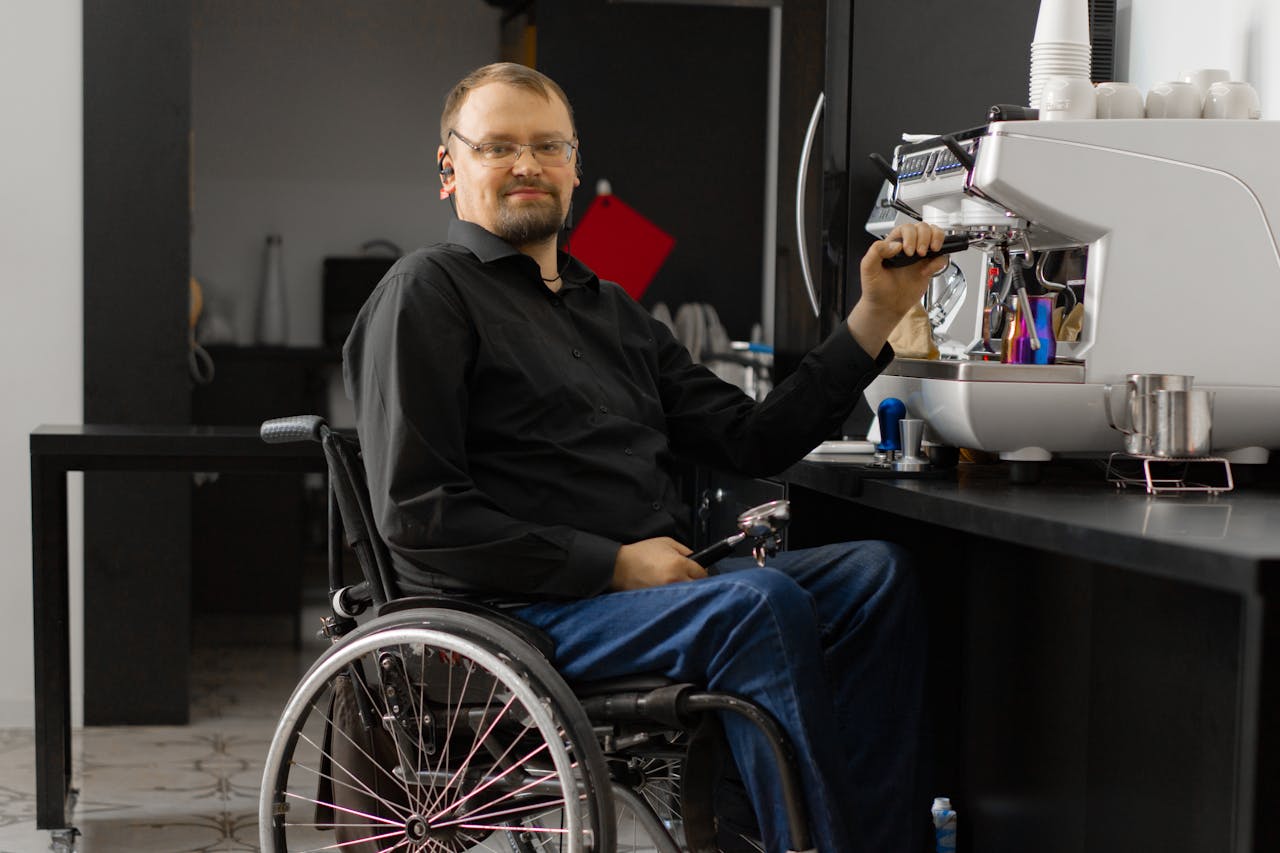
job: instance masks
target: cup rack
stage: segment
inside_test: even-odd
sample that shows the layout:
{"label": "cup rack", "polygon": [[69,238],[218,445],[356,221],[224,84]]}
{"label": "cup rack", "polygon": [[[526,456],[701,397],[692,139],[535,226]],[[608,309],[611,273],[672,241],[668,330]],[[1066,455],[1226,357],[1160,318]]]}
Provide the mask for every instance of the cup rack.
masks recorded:
{"label": "cup rack", "polygon": [[[1215,495],[1233,490],[1234,486],[1230,461],[1221,457],[1162,457],[1115,452],[1109,455],[1106,472],[1106,480],[1121,489],[1131,486],[1143,486],[1148,495],[1199,492]],[[1212,468],[1220,468],[1222,475],[1220,481],[1207,483],[1189,480],[1188,475],[1194,465],[1200,470],[1196,473],[1207,473]],[[1116,463],[1140,463],[1141,476],[1124,473]]]}

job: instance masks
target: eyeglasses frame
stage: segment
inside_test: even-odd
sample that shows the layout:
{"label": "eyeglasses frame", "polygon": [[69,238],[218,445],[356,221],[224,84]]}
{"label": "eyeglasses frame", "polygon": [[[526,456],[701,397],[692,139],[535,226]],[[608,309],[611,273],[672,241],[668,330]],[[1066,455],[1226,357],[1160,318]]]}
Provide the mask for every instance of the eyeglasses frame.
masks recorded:
{"label": "eyeglasses frame", "polygon": [[[579,144],[577,140],[554,139],[541,141],[546,142],[551,141],[562,142],[569,146],[567,155],[563,163],[555,163],[547,164],[538,159],[533,149],[542,142],[528,143],[504,142],[497,143],[493,142],[475,143],[465,138],[455,130],[450,128],[447,135],[455,137],[475,153],[481,156],[481,165],[490,168],[509,168],[517,164],[523,155],[525,149],[529,149],[531,155],[535,161],[544,166],[567,166],[572,162],[574,154],[578,151]],[[490,144],[507,144],[515,146],[517,150],[516,156],[510,162],[492,163],[485,160],[482,153],[483,147]]]}

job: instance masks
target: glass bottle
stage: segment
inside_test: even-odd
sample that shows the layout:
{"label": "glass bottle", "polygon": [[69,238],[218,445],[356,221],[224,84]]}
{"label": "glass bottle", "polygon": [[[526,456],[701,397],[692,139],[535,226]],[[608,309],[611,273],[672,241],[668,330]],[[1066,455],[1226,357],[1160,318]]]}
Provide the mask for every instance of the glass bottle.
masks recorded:
{"label": "glass bottle", "polygon": [[255,343],[266,345],[283,345],[287,343],[287,310],[283,275],[282,242],[280,235],[271,234],[266,237],[264,257],[263,277],[259,288],[255,333]]}

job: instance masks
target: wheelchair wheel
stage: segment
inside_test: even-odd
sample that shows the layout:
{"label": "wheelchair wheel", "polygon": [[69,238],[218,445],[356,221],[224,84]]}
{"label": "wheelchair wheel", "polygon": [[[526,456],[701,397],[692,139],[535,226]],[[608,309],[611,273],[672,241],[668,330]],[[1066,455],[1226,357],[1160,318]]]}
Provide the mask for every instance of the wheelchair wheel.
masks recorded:
{"label": "wheelchair wheel", "polygon": [[617,853],[684,853],[683,839],[679,824],[659,815],[667,810],[662,807],[657,807],[638,791],[616,782],[614,788],[615,807],[618,819],[617,828]]}
{"label": "wheelchair wheel", "polygon": [[347,853],[459,853],[466,851],[609,853],[614,850],[615,818],[604,761],[583,710],[557,673],[536,650],[507,630],[471,614],[434,610],[392,614],[370,622],[327,651],[302,679],[286,706],[269,749],[259,804],[259,836],[263,852],[338,850]]}
{"label": "wheelchair wheel", "polygon": [[750,829],[743,829],[722,818],[717,818],[713,831],[715,837],[698,844],[687,837],[683,810],[684,804],[682,784],[683,756],[679,750],[684,744],[678,736],[672,741],[674,748],[638,750],[606,757],[614,768],[614,787],[615,808],[618,816],[617,853],[731,853],[764,853],[765,847],[759,839],[753,816],[749,818]]}

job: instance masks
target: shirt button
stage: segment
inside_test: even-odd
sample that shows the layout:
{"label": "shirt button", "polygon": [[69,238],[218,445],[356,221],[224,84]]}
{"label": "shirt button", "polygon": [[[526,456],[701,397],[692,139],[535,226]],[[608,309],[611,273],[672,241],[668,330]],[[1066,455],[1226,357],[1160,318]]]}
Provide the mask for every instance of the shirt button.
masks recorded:
{"label": "shirt button", "polygon": [[608,414],[608,410],[607,406],[601,405],[599,408],[599,412],[602,414]]}
{"label": "shirt button", "polygon": [[634,452],[632,448],[628,447],[624,449],[624,454],[629,456],[634,455]]}
{"label": "shirt button", "polygon": [[651,505],[651,509],[656,512],[661,511],[662,507],[661,503],[655,501]]}
{"label": "shirt button", "polygon": [[575,358],[582,358],[583,354],[580,349],[574,348],[572,351],[572,356]]}
{"label": "shirt button", "polygon": [[551,297],[549,301],[553,307],[558,307],[561,305],[561,301],[559,297]]}

